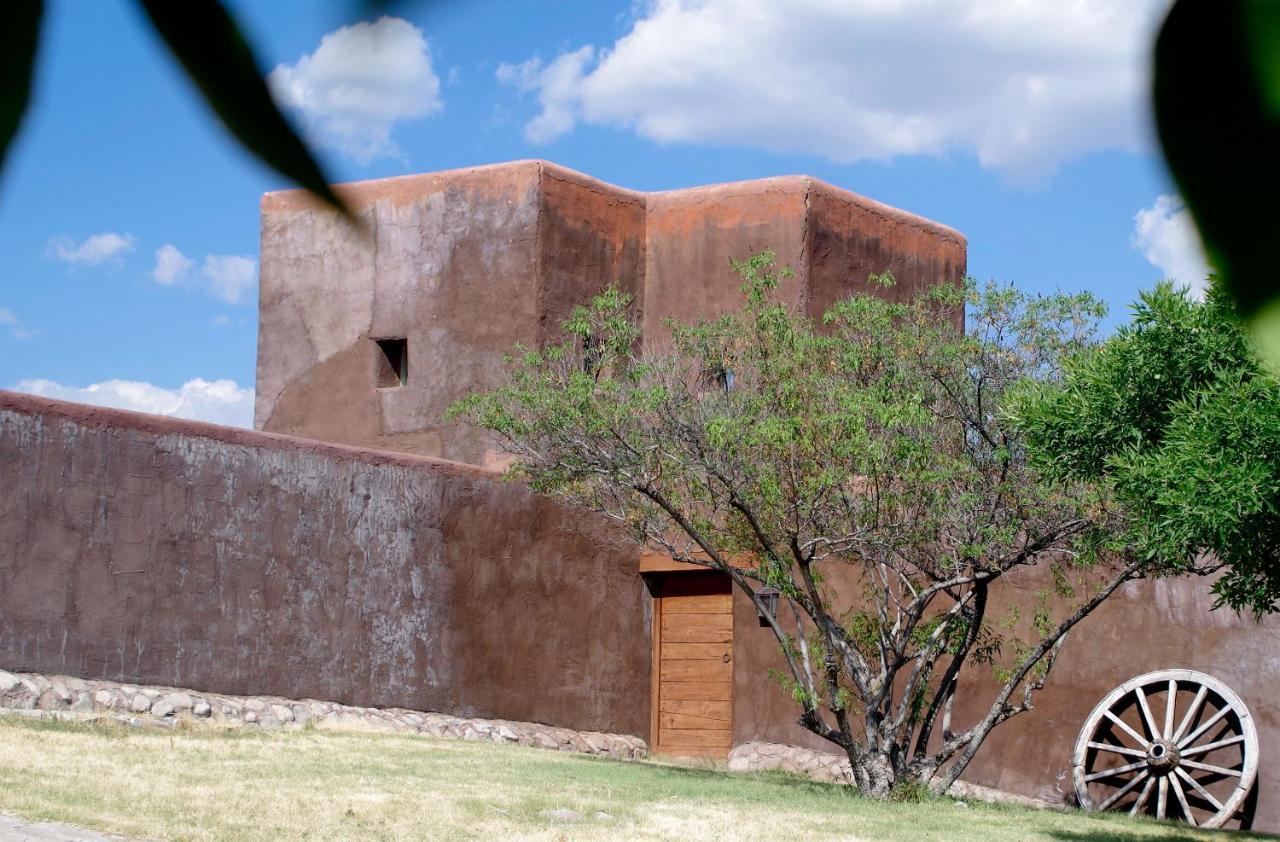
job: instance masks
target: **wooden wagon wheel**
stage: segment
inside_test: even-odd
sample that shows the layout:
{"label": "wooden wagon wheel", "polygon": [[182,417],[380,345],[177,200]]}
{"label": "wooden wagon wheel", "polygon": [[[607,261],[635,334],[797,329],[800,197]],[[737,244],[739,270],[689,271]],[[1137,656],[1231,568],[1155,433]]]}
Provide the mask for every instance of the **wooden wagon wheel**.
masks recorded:
{"label": "wooden wagon wheel", "polygon": [[1237,813],[1256,779],[1259,749],[1255,725],[1244,703],[1229,687],[1211,676],[1190,670],[1177,669],[1152,672],[1130,679],[1108,694],[1091,712],[1077,740],[1073,757],[1073,775],[1078,802],[1087,810],[1127,810],[1131,815],[1148,814],[1160,818],[1180,818],[1194,826],[1219,827]]}

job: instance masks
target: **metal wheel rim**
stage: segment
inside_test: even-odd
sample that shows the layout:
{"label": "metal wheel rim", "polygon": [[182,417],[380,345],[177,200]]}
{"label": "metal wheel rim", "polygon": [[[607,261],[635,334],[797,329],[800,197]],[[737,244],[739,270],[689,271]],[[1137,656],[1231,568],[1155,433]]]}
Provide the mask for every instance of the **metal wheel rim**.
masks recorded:
{"label": "metal wheel rim", "polygon": [[[1212,676],[1191,670],[1175,669],[1148,673],[1126,681],[1112,691],[1093,709],[1081,730],[1073,755],[1073,777],[1078,801],[1085,810],[1128,809],[1132,815],[1154,809],[1157,819],[1178,816],[1191,825],[1218,828],[1237,813],[1256,780],[1258,760],[1257,730],[1247,707],[1235,692]],[[1239,745],[1240,759],[1226,767],[1201,762],[1201,757]],[[1237,782],[1227,798],[1219,799],[1204,787],[1205,780],[1215,785],[1235,777]],[[1114,780],[1114,793],[1097,802],[1089,790],[1090,782]],[[1147,691],[1165,696],[1158,713],[1149,702]],[[1135,709],[1140,726],[1137,730],[1120,715]],[[1197,821],[1194,808],[1210,815]],[[1208,716],[1206,702],[1217,709]]]}

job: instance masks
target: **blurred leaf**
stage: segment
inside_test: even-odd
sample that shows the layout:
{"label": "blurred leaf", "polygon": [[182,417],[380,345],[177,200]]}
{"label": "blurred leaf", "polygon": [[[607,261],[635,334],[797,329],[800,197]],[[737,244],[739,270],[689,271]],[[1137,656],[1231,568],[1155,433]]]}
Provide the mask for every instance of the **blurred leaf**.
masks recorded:
{"label": "blurred leaf", "polygon": [[1169,12],[1158,37],[1155,53],[1154,98],[1158,132],[1169,166],[1200,231],[1207,256],[1252,329],[1271,365],[1280,371],[1280,280],[1276,257],[1276,198],[1280,193],[1280,3],[1273,0],[1178,0]]}
{"label": "blurred leaf", "polygon": [[18,131],[29,100],[39,37],[39,28],[43,10],[43,0],[10,0],[0,14],[0,170],[2,170],[7,151]]}
{"label": "blurred leaf", "polygon": [[422,10],[426,9],[434,10],[446,5],[447,0],[348,0],[349,12],[353,18],[364,19],[374,19],[386,15],[393,15],[410,8],[415,12],[415,19],[420,19]]}
{"label": "blurred leaf", "polygon": [[231,133],[260,160],[320,198],[354,221],[353,214],[331,188],[321,168],[275,104],[255,58],[235,22],[218,0],[189,0],[179,3],[168,0],[139,0],[156,29]]}

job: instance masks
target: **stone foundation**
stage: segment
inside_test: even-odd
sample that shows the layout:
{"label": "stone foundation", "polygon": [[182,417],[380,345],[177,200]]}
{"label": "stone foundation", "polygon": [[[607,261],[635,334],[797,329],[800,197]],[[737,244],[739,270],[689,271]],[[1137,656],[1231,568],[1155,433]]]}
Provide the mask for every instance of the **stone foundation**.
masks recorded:
{"label": "stone foundation", "polygon": [[74,719],[111,719],[139,727],[174,727],[179,723],[206,723],[215,727],[244,727],[268,729],[312,727],[419,733],[430,737],[513,744],[608,757],[621,760],[639,759],[648,756],[648,745],[638,737],[610,733],[577,731],[534,723],[487,719],[465,719],[449,715],[396,708],[365,708],[307,699],[199,693],[170,687],[144,686],[32,673],[12,673],[0,670],[0,712]]}
{"label": "stone foundation", "polygon": [[[728,759],[728,770],[736,772],[752,772],[768,770],[779,770],[808,777],[821,782],[843,784],[850,784],[852,780],[850,764],[846,757],[795,746],[771,743],[753,742],[739,745],[732,749]],[[1018,795],[958,780],[949,791],[949,796],[993,803],[1002,803],[1038,809],[1060,808],[1064,805]]]}
{"label": "stone foundation", "polygon": [[730,771],[743,772],[778,770],[806,776],[821,782],[848,784],[852,781],[849,760],[838,755],[820,752],[801,747],[774,743],[752,742],[735,746],[728,756],[728,767]]}

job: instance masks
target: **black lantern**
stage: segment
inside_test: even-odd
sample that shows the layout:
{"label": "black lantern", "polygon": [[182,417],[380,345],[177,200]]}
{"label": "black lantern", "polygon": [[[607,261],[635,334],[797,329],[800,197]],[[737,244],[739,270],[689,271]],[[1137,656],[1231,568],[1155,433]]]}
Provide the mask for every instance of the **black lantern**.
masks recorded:
{"label": "black lantern", "polygon": [[769,625],[769,619],[777,617],[780,593],[777,589],[770,587],[765,587],[758,590],[756,594],[763,607],[763,612],[758,608],[757,612],[760,626],[765,627]]}

